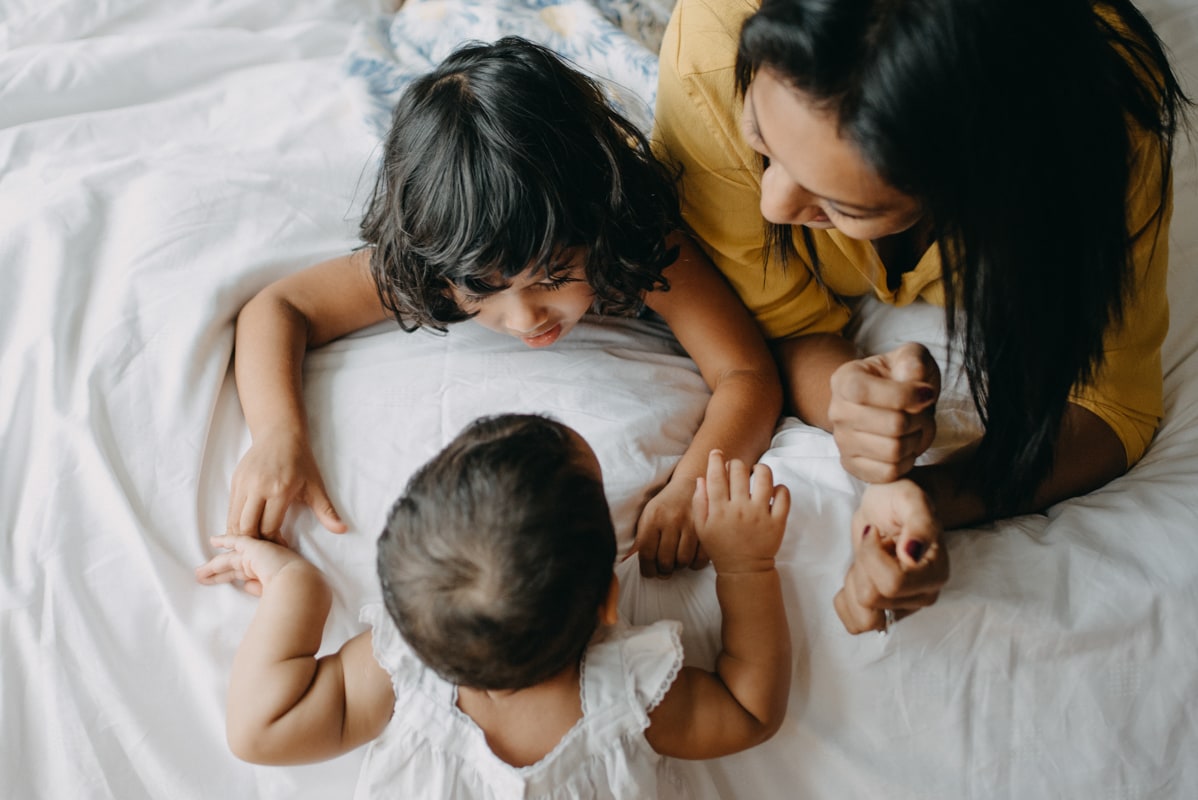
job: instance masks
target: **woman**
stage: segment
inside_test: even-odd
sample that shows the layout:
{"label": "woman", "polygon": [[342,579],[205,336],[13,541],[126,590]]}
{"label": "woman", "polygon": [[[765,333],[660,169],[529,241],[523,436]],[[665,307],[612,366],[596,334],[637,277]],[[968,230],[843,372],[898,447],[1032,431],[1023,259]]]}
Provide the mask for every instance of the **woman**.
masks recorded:
{"label": "woman", "polygon": [[[934,601],[949,572],[939,530],[1044,507],[1102,486],[1140,459],[1162,416],[1160,348],[1167,330],[1167,235],[1171,212],[1170,162],[1174,136],[1188,103],[1147,20],[1127,0],[763,0],[680,0],[663,43],[654,144],[682,168],[684,216],[771,340],[785,379],[791,412],[833,433],[847,471],[872,483],[906,480],[908,504],[882,507],[867,490],[854,521],[855,559],[834,604],[849,631],[873,630]],[[940,371],[924,347],[913,344],[864,359],[840,333],[851,315],[844,299],[869,294],[896,306],[926,299],[944,305],[949,335],[960,354],[986,434],[944,464],[913,467],[932,441]]]}

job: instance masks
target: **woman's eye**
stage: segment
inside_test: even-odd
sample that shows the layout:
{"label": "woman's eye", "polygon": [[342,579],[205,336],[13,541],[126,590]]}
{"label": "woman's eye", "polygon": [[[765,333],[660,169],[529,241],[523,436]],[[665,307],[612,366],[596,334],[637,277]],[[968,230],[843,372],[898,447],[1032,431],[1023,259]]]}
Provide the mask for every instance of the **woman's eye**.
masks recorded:
{"label": "woman's eye", "polygon": [[834,216],[854,220],[862,220],[867,218],[863,216],[850,214],[837,209],[829,205],[825,210]]}

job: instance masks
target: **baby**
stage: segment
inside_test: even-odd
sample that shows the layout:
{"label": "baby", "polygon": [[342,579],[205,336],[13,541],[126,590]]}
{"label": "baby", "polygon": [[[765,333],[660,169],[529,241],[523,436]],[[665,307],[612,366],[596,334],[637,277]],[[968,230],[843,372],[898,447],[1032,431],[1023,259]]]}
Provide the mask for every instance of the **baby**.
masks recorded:
{"label": "baby", "polygon": [[228,700],[228,738],[235,755],[253,762],[287,765],[330,758],[372,741],[357,792],[358,797],[551,798],[689,796],[683,779],[663,756],[698,759],[734,753],[765,741],[778,729],[786,712],[791,670],[789,633],[775,560],[791,502],[786,487],[773,485],[771,470],[710,452],[705,476],[696,479],[692,501],[696,531],[717,572],[717,595],[723,616],[721,649],[714,672],[683,666],[678,622],[668,620],[637,628],[618,621],[615,539],[598,461],[588,444],[569,427],[537,415],[503,415],[476,420],[414,476],[391,512],[378,546],[378,569],[384,604],[364,608],[361,618],[371,626],[334,653],[316,658],[331,603],[331,590],[318,570],[292,550],[263,539],[237,535],[213,537],[212,543],[227,549],[196,570],[202,583],[241,582],[262,600],[234,660]]}

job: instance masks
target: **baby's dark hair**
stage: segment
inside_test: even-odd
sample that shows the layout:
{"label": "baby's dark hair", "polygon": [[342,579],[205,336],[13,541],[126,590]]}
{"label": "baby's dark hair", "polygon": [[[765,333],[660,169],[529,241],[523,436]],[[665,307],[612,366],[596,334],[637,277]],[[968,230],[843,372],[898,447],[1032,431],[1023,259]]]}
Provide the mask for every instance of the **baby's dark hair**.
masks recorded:
{"label": "baby's dark hair", "polygon": [[645,292],[669,288],[661,273],[677,258],[677,249],[666,246],[666,236],[682,225],[673,174],[653,156],[644,133],[611,106],[597,83],[569,66],[551,50],[513,36],[491,44],[471,44],[458,50],[404,91],[396,107],[375,187],[361,226],[362,239],[373,247],[370,267],[382,302],[406,331],[425,326],[444,331],[447,324],[471,318],[450,296],[451,284],[478,296],[502,290],[512,278],[537,265],[551,275],[560,270],[567,248],[585,252],[586,277],[595,294],[594,311],[607,315],[635,315],[642,307]]}
{"label": "baby's dark hair", "polygon": [[392,509],[378,545],[377,564],[385,605],[408,644],[428,666],[449,682],[478,689],[518,689],[540,683],[579,659],[598,625],[599,611],[610,589],[616,552],[615,533],[601,481],[584,460],[571,430],[542,416],[509,414],[476,420],[416,474]]}

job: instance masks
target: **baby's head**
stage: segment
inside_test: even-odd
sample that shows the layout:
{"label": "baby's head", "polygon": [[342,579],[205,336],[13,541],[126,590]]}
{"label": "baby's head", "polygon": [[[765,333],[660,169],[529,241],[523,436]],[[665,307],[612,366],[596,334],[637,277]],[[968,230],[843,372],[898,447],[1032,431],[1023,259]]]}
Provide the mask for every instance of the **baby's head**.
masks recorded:
{"label": "baby's head", "polygon": [[576,278],[592,288],[595,312],[630,315],[640,310],[645,292],[666,286],[661,274],[677,255],[664,239],[681,224],[673,176],[654,158],[644,135],[610,105],[597,83],[573,69],[551,50],[512,36],[491,44],[471,44],[453,53],[432,72],[413,82],[397,102],[376,185],[361,227],[362,239],[372,246],[371,269],[382,302],[407,330],[425,326],[444,331],[447,324],[471,318],[478,310],[462,305],[460,292],[481,299],[509,287],[518,276],[551,279],[576,266]]}
{"label": "baby's head", "polygon": [[585,440],[566,426],[541,416],[510,414],[476,420],[414,476],[393,508],[378,544],[378,567],[385,605],[407,642],[428,666],[452,683],[479,689],[517,689],[540,683],[578,660],[596,628],[613,581],[616,540],[597,460]]}

